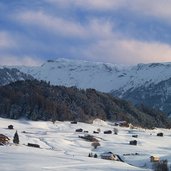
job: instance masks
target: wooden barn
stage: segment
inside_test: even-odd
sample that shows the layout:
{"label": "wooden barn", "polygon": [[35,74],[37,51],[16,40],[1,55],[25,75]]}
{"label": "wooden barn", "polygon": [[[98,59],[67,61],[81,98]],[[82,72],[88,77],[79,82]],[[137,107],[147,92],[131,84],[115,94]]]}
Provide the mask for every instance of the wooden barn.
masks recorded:
{"label": "wooden barn", "polygon": [[6,136],[2,134],[0,134],[0,145],[4,145],[8,144],[10,139]]}
{"label": "wooden barn", "polygon": [[13,125],[9,125],[8,128],[9,129],[14,129],[14,126]]}
{"label": "wooden barn", "polygon": [[81,127],[80,129],[76,129],[75,132],[83,132],[83,129]]}
{"label": "wooden barn", "polygon": [[135,140],[133,140],[128,143],[131,145],[137,145],[137,141]]}
{"label": "wooden barn", "polygon": [[77,124],[77,121],[71,121],[71,124]]}
{"label": "wooden barn", "polygon": [[158,135],[157,136],[163,137],[163,133],[161,132],[156,134]]}
{"label": "wooden barn", "polygon": [[31,143],[28,143],[28,146],[31,147],[40,148],[40,145]]}
{"label": "wooden barn", "polygon": [[119,160],[118,156],[114,154],[111,152],[106,152],[102,154],[101,153],[101,157],[102,159],[111,160],[119,161]]}
{"label": "wooden barn", "polygon": [[138,135],[132,135],[132,137],[137,138],[138,138]]}
{"label": "wooden barn", "polygon": [[88,131],[84,130],[84,133],[88,133]]}
{"label": "wooden barn", "polygon": [[104,134],[112,134],[112,131],[110,130],[106,130],[108,131],[104,131]]}
{"label": "wooden barn", "polygon": [[117,123],[116,121],[114,125],[116,126],[125,127],[129,127],[129,125],[127,121],[117,121]]}
{"label": "wooden barn", "polygon": [[93,131],[93,134],[99,134],[99,132],[97,131]]}
{"label": "wooden barn", "polygon": [[161,159],[157,156],[151,156],[150,159],[151,162],[159,162],[160,160]]}

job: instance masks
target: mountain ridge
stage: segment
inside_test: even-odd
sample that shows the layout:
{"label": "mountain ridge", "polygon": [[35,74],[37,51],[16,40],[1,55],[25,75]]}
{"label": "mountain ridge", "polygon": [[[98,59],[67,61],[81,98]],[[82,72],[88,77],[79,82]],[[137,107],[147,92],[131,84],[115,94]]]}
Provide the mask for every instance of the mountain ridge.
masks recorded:
{"label": "mountain ridge", "polygon": [[[104,92],[111,93],[115,96],[129,100],[132,99],[135,103],[133,96],[128,98],[128,93],[133,95],[132,92],[136,92],[140,88],[145,91],[141,91],[141,96],[144,97],[147,91],[155,92],[156,86],[163,82],[167,82],[167,80],[171,78],[171,63],[167,62],[168,63],[158,63],[142,64],[138,64],[134,66],[128,66],[118,65],[107,63],[97,62],[81,61],[65,59],[58,59],[56,60],[49,60],[40,66],[32,67],[25,67],[21,66],[16,68],[21,72],[30,75],[36,79],[40,80],[44,80],[48,82],[53,85],[59,85],[68,87],[75,86],[82,89],[93,88],[99,91]],[[159,103],[157,108],[162,110],[168,114],[170,114],[168,107],[166,107],[164,103]],[[146,95],[147,99],[141,98],[138,101],[139,104],[149,101]],[[161,101],[167,96],[167,92],[160,95]],[[152,101],[156,98],[150,98],[151,100],[149,104],[153,104],[150,107],[156,108]],[[169,100],[168,104],[171,104],[171,100]],[[157,85],[154,87],[150,85]],[[169,90],[169,87],[165,88]]]}
{"label": "mountain ridge", "polygon": [[0,67],[0,86],[8,84],[12,82],[14,82],[20,80],[33,80],[34,78],[30,75],[22,72],[15,68]]}
{"label": "mountain ridge", "polygon": [[[120,89],[124,87],[123,91],[126,91],[134,86],[135,88],[141,84],[159,83],[161,81],[169,79],[171,76],[171,63],[156,63],[142,64],[138,64],[134,66],[126,66],[107,63],[99,62],[80,61],[76,60],[62,59],[56,60],[49,60],[40,66],[36,67],[18,67],[19,70],[23,72],[34,76],[36,79],[50,81],[54,85],[76,86],[79,88],[94,88],[100,91],[108,92]],[[98,81],[102,83],[105,82],[104,87],[94,83]],[[84,76],[88,81],[84,82],[83,78]],[[58,78],[54,81],[54,75]],[[52,78],[48,73],[52,74]],[[59,77],[62,76],[63,80]],[[80,83],[83,81],[84,83]],[[118,83],[117,85],[116,80]]]}

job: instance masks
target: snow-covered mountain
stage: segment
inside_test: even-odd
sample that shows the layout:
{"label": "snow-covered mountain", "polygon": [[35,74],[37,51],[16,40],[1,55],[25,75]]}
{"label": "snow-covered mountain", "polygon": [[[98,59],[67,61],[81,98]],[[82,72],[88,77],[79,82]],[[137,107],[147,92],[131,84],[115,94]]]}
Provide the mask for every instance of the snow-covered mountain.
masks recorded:
{"label": "snow-covered mountain", "polygon": [[171,78],[167,80],[165,80],[155,84],[153,83],[149,85],[143,86],[143,85],[138,87],[134,89],[127,90],[126,92],[122,93],[122,89],[117,91],[114,91],[113,94],[114,95],[116,96],[122,94],[122,98],[126,99],[133,102],[135,104],[142,104],[142,102],[145,106],[149,106],[152,107],[156,109],[159,109],[169,114],[170,116],[171,112]]}
{"label": "snow-covered mountain", "polygon": [[[121,87],[124,83],[125,85],[126,81],[125,79],[121,79],[121,77],[124,73],[124,71],[123,67],[107,63],[96,63],[84,61],[78,61],[62,59],[59,59],[54,61],[50,60],[45,63],[41,66],[35,67],[19,67],[18,69],[23,72],[31,75],[35,78],[39,80],[45,80],[49,82],[54,85],[63,85],[68,87],[73,86],[75,86],[79,88],[94,88],[100,91],[105,92],[109,92],[113,89],[117,89]],[[117,82],[115,81],[118,80]]]}
{"label": "snow-covered mountain", "polygon": [[[147,97],[143,94],[147,92],[149,96],[155,90],[157,85],[170,79],[171,77],[171,63],[159,63],[143,64],[139,64],[135,66],[122,66],[106,63],[99,63],[83,61],[79,61],[63,59],[59,59],[55,60],[50,60],[40,66],[34,67],[17,67],[21,72],[32,75],[35,78],[39,80],[45,80],[49,82],[54,85],[75,86],[79,88],[93,88],[100,91],[105,92],[111,92],[115,95],[128,99],[131,99],[131,97],[127,98],[127,94],[135,91],[139,91],[140,86],[142,90],[139,94],[141,100],[137,103],[142,103],[148,100],[144,97]],[[162,91],[160,97],[161,101],[171,94],[169,88],[169,84],[166,84],[165,89],[169,90],[164,93]],[[161,109],[165,109],[165,103],[159,103],[157,106]],[[156,95],[155,98],[151,98],[155,103]],[[168,104],[171,104],[171,101],[169,100]],[[152,105],[153,107],[157,105]]]}
{"label": "snow-covered mountain", "polygon": [[17,69],[15,68],[11,68],[1,67],[0,70],[0,85],[5,85],[11,83],[9,82],[14,82],[20,80],[29,80],[27,79],[31,80],[34,78],[30,75],[23,73]]}
{"label": "snow-covered mountain", "polygon": [[117,90],[122,90],[122,94],[123,93],[130,89],[134,89],[141,86],[147,86],[152,83],[157,84],[162,81],[167,80],[171,77],[171,63],[161,63],[143,64],[139,64],[135,66],[122,66],[106,63],[102,63],[83,61],[78,61],[62,59],[56,60],[50,60],[40,66],[36,67],[18,67],[19,70],[27,74],[31,75],[35,78],[39,80],[43,80],[50,81],[51,84],[58,85],[71,86],[75,86],[79,88],[94,88],[100,91],[105,92],[109,92]]}
{"label": "snow-covered mountain", "polygon": [[155,63],[153,64],[140,64],[134,67],[132,67],[128,73],[130,76],[130,80],[126,83],[128,84],[121,86],[118,90],[114,89],[112,93],[114,96],[118,96],[127,100],[131,101],[135,104],[144,104],[147,106],[162,110],[163,111],[169,115],[171,115],[171,63]]}

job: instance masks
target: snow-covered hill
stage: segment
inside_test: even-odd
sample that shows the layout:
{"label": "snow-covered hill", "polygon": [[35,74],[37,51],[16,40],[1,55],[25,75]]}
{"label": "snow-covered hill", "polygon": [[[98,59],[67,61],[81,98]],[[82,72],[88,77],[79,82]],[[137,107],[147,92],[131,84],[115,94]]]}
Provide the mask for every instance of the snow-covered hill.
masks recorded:
{"label": "snow-covered hill", "polygon": [[[18,67],[19,70],[34,77],[39,80],[45,80],[49,82],[54,85],[75,86],[79,88],[93,88],[100,91],[105,92],[112,92],[116,96],[135,101],[132,96],[128,98],[127,94],[135,91],[140,88],[144,90],[144,91],[141,91],[140,97],[143,97],[136,103],[143,103],[149,100],[144,98],[146,93],[145,89],[147,90],[149,95],[155,98],[149,98],[152,100],[149,104],[153,104],[153,100],[155,101],[156,96],[149,94],[149,92],[154,92],[154,88],[150,85],[158,85],[162,82],[164,82],[171,78],[171,63],[159,63],[143,64],[139,64],[135,66],[120,66],[112,64],[106,63],[99,63],[83,61],[78,61],[62,59],[56,60],[50,60],[45,63],[41,66],[35,67]],[[170,114],[166,108],[164,103],[160,103],[156,105],[152,105],[149,107],[157,107]],[[159,97],[161,101],[170,95],[169,90],[165,93],[161,93]],[[170,100],[166,102],[171,104]],[[167,86],[166,89],[170,89]]]}
{"label": "snow-covered hill", "polygon": [[[0,146],[0,153],[1,169],[4,171],[56,171],[60,170],[65,171],[69,170],[74,171],[83,171],[87,170],[92,171],[114,171],[150,171],[152,167],[152,163],[150,161],[150,156],[153,155],[158,157],[162,160],[167,159],[170,165],[171,157],[170,143],[171,141],[170,130],[162,129],[147,130],[140,128],[136,128],[132,129],[124,127],[113,126],[112,123],[102,121],[97,118],[93,124],[87,124],[79,122],[76,124],[72,124],[69,122],[54,122],[56,123],[49,122],[21,120],[12,120],[0,118],[0,134],[4,134],[10,138],[10,143],[6,146]],[[91,146],[91,142],[86,141],[78,137],[86,135],[88,133],[76,133],[75,130],[81,128],[84,130],[89,132],[88,134],[93,135],[99,140],[100,146],[95,149]],[[117,161],[113,161],[105,160],[100,157],[105,152],[111,152],[120,156],[120,158],[125,162]],[[13,136],[16,130],[17,130],[19,136],[20,144],[15,146],[12,142]],[[118,135],[113,134],[104,134],[103,131],[108,130],[113,130],[114,128],[118,128]],[[40,148],[27,147],[28,142],[40,145]],[[137,146],[129,145],[129,141],[134,140],[135,139],[138,141]],[[97,154],[98,158],[88,157],[89,153]],[[159,132],[164,132],[164,137],[159,137],[155,135]],[[6,129],[11,123],[14,127],[14,130]],[[93,134],[93,132],[100,128],[100,134]],[[134,138],[131,135],[138,135],[138,138]]]}

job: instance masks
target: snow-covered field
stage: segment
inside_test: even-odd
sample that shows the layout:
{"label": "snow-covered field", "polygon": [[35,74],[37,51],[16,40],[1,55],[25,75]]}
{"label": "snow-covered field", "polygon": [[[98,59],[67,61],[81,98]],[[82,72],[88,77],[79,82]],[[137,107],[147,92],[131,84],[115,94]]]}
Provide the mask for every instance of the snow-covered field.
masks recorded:
{"label": "snow-covered field", "polygon": [[[152,165],[150,161],[150,156],[153,155],[158,156],[162,159],[167,159],[170,165],[171,159],[171,131],[162,129],[146,130],[139,128],[133,129],[122,127],[116,127],[119,130],[118,135],[112,134],[104,134],[103,131],[108,130],[113,130],[114,126],[109,123],[98,120],[92,124],[88,124],[82,123],[72,124],[69,122],[55,122],[54,124],[51,122],[19,120],[0,119],[0,134],[4,134],[10,138],[10,143],[6,146],[0,146],[0,166],[3,171],[64,171],[68,170],[73,171],[82,171],[86,170],[93,171],[144,171],[151,170]],[[85,133],[76,133],[75,130],[81,128],[86,131],[89,131],[89,134],[93,135],[98,139],[101,146],[95,149],[91,146],[91,142],[86,141],[77,136],[84,136]],[[118,161],[112,161],[101,159],[100,156],[103,152],[108,152],[110,151],[120,156],[124,162]],[[16,130],[18,131],[20,141],[20,145],[14,145],[12,142],[13,137]],[[28,147],[27,143],[39,144],[41,148]],[[138,142],[137,146],[129,145],[129,141],[136,139]],[[88,157],[91,152],[98,155],[98,158]],[[159,137],[155,135],[159,132],[163,132],[165,136]],[[97,131],[98,127],[102,131],[98,134],[93,134],[93,131]],[[13,130],[6,129],[11,124],[15,126]],[[134,138],[131,136],[137,134],[139,138]]]}

